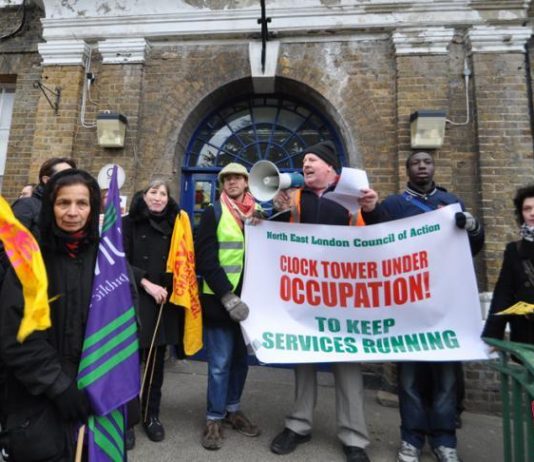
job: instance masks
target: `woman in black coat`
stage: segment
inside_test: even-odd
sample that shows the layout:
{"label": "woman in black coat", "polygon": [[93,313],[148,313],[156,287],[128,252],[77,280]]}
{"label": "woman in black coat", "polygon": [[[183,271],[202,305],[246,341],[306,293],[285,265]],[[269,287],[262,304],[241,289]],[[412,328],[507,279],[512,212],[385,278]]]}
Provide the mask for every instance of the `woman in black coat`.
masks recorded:
{"label": "woman in black coat", "polygon": [[159,420],[159,414],[164,373],[164,359],[167,345],[176,345],[178,356],[184,357],[182,347],[184,316],[183,309],[167,302],[172,289],[172,274],[165,271],[175,221],[180,209],[175,201],[170,197],[168,185],[164,181],[154,180],[146,189],[135,194],[130,207],[129,214],[123,218],[124,245],[127,258],[132,267],[139,292],[139,303],[141,330],[140,341],[143,357],[146,361],[156,327],[157,317],[163,302],[162,315],[154,343],[155,352],[147,363],[148,371],[141,397],[143,425],[148,437],[153,441],[162,441],[165,435],[163,426]]}
{"label": "woman in black coat", "polygon": [[24,303],[21,286],[13,270],[9,269],[1,291],[2,308],[0,312],[0,355],[6,374],[2,392],[2,427],[8,435],[7,449],[12,462],[31,460],[50,461],[69,461],[73,459],[74,437],[79,424],[85,422],[92,409],[84,391],[78,390],[76,380],[82,349],[98,246],[98,215],[100,207],[100,194],[97,182],[85,171],[70,169],[54,175],[45,187],[39,221],[41,250],[48,277],[48,294],[50,301],[51,327],[47,330],[33,332],[22,344],[17,341],[16,336],[22,317]]}
{"label": "woman in black coat", "polygon": [[489,315],[485,324],[482,336],[500,339],[504,338],[506,323],[510,324],[510,341],[534,344],[534,319],[532,315],[525,316],[519,315],[507,315],[499,316],[495,314],[510,307],[520,301],[534,304],[534,184],[526,187],[518,189],[514,201],[516,218],[520,226],[520,240],[509,242],[506,247],[499,277],[494,290]]}

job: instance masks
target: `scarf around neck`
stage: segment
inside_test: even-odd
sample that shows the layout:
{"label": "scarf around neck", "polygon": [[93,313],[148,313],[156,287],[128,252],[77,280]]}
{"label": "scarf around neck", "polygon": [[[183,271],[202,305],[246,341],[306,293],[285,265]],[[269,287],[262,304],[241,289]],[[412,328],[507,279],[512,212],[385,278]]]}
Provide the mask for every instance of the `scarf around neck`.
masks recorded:
{"label": "scarf around neck", "polygon": [[244,194],[242,202],[237,202],[232,199],[224,192],[222,192],[220,198],[221,202],[225,204],[231,213],[238,225],[243,229],[243,224],[248,218],[252,217],[255,210],[255,201],[251,193],[247,192]]}
{"label": "scarf around neck", "polygon": [[534,242],[534,227],[529,226],[525,223],[523,223],[520,228],[520,237],[525,240],[530,242]]}

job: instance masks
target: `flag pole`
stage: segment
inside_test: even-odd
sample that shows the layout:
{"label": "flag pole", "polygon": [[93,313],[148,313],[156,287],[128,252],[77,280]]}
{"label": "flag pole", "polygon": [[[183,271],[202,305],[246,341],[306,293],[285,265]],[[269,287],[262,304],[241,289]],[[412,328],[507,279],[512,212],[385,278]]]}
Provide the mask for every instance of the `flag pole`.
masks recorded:
{"label": "flag pole", "polygon": [[145,415],[142,421],[146,421],[146,413],[148,409],[148,397],[152,382],[154,372],[155,364],[155,354],[154,349],[155,343],[161,320],[163,309],[165,302],[160,304],[160,305],[157,319],[149,350],[146,363],[141,386],[141,390],[140,394],[142,396],[149,368],[150,366],[151,372],[150,380],[147,391],[145,392],[146,399]]}
{"label": "flag pole", "polygon": [[82,425],[79,430],[78,433],[77,443],[75,457],[75,462],[81,462],[82,460],[83,451],[83,447],[85,431],[85,425]]}

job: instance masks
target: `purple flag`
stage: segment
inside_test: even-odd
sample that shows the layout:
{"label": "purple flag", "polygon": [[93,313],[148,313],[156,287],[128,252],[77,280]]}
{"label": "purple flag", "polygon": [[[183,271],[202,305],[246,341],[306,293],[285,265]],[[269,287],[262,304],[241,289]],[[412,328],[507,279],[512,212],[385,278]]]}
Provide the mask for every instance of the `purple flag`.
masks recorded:
{"label": "purple flag", "polygon": [[89,312],[81,360],[78,372],[78,388],[86,390],[94,410],[98,417],[91,417],[88,423],[89,431],[89,461],[125,460],[124,439],[125,414],[122,409],[127,402],[138,396],[140,389],[139,345],[136,315],[132,299],[125,254],[123,248],[121,229],[120,201],[117,180],[117,167],[114,166],[107,199],[93,284],[92,299]]}

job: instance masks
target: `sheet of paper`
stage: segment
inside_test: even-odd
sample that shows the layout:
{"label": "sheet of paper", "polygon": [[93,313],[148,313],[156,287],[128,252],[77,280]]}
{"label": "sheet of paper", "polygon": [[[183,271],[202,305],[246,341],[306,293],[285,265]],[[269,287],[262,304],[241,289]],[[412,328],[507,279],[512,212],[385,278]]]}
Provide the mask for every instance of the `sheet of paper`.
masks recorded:
{"label": "sheet of paper", "polygon": [[366,172],[364,170],[352,168],[343,167],[339,180],[334,191],[328,192],[323,196],[343,206],[353,214],[357,212],[360,207],[357,199],[362,196],[361,189],[365,188],[369,188],[369,184]]}

